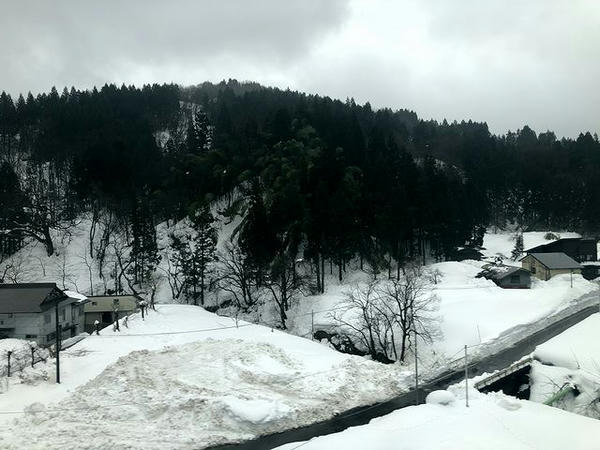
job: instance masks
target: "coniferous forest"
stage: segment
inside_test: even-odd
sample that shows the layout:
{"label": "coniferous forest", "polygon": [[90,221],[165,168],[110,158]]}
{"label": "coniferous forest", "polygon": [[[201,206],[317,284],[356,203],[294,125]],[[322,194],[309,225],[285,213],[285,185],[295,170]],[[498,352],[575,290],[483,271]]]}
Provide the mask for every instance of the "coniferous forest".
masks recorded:
{"label": "coniferous forest", "polygon": [[[172,85],[121,86],[109,85],[84,91],[73,89],[12,98],[4,92],[0,97],[0,195],[1,251],[6,255],[18,249],[29,238],[43,243],[49,256],[55,251],[50,231],[69,228],[81,214],[108,214],[124,225],[131,239],[133,263],[140,279],[156,257],[155,225],[193,217],[199,230],[207,227],[206,210],[214,201],[229,199],[227,214],[241,214],[245,217],[239,229],[239,249],[257,281],[279,279],[284,292],[289,279],[295,277],[294,264],[300,259],[316,269],[316,289],[323,290],[325,267],[335,267],[341,280],[346,263],[352,260],[386,272],[408,260],[447,259],[461,245],[481,245],[485,227],[515,225],[523,229],[567,229],[595,236],[600,226],[600,144],[597,137],[585,132],[575,139],[558,139],[551,130],[537,134],[527,126],[500,136],[492,134],[485,123],[422,120],[410,110],[377,109],[355,103],[229,80],[218,84],[205,83],[191,87]],[[210,237],[207,248],[214,246],[215,236]]]}

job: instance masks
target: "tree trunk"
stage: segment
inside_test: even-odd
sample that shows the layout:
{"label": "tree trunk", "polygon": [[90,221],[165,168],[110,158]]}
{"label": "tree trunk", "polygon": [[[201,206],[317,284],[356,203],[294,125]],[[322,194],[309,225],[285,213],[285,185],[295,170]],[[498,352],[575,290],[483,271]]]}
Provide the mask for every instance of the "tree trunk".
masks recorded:
{"label": "tree trunk", "polygon": [[47,253],[48,256],[52,256],[54,253],[54,247],[52,239],[50,233],[49,227],[45,226],[43,231],[44,241]]}
{"label": "tree trunk", "polygon": [[321,293],[324,293],[325,289],[325,275],[324,277],[325,271],[325,259],[322,255],[321,260]]}
{"label": "tree trunk", "polygon": [[319,254],[318,253],[315,257],[316,273],[317,292],[322,292],[321,283],[321,275],[319,258]]}

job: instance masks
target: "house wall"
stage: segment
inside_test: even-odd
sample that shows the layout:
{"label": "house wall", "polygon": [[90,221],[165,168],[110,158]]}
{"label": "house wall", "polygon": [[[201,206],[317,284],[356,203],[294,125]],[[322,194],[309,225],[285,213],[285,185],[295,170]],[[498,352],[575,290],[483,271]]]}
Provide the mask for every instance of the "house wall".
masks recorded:
{"label": "house wall", "polygon": [[581,274],[581,269],[555,269],[549,271],[550,273],[550,277],[561,274],[571,274],[569,273],[577,274]]}
{"label": "house wall", "polygon": [[518,281],[514,282],[511,281],[511,275],[507,276],[503,279],[499,280],[498,285],[503,288],[517,288],[525,289],[530,288],[531,284],[531,279],[530,275],[523,273],[519,272],[515,274],[519,277]]}
{"label": "house wall", "polygon": [[24,339],[37,341],[40,336],[40,313],[14,313],[12,314],[0,314],[0,336],[20,339]]}
{"label": "house wall", "polygon": [[[19,339],[35,340],[39,345],[51,345],[55,343],[55,333],[56,329],[55,310],[53,307],[42,312],[34,313],[24,313],[0,314],[0,326],[0,336]],[[73,299],[68,299],[59,303],[59,323],[63,328],[62,339],[66,339],[81,333],[83,329],[83,306],[73,303]]]}
{"label": "house wall", "polygon": [[539,279],[544,280],[548,280],[551,276],[547,268],[534,258],[528,254],[522,261],[522,268],[528,270],[532,275]]}
{"label": "house wall", "polygon": [[530,271],[532,275],[539,279],[546,281],[552,277],[556,275],[563,274],[570,274],[571,272],[575,274],[581,274],[581,269],[555,269],[551,270],[547,268],[532,256],[528,255],[522,261],[522,267],[525,269]]}
{"label": "house wall", "polygon": [[[100,328],[104,328],[113,322],[113,318],[112,314],[114,310],[114,300],[118,298],[118,306],[119,318],[122,318],[133,313],[137,310],[137,298],[133,296],[103,296],[101,297],[89,297],[90,302],[85,305],[85,313],[84,328],[86,332],[91,333],[95,330],[94,322],[97,320],[100,324]],[[102,319],[107,316],[111,317],[109,321]]]}

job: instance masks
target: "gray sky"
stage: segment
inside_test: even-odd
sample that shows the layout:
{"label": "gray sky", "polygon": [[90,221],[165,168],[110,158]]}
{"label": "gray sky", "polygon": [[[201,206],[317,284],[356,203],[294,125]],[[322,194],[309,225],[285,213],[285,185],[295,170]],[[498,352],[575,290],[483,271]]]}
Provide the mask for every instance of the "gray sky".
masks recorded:
{"label": "gray sky", "polygon": [[371,105],[413,109],[421,118],[486,121],[493,132],[502,133],[529,125],[538,132],[553,129],[558,136],[575,136],[584,129],[600,133],[600,2],[596,0],[367,0],[100,0],[0,0],[0,89],[11,93],[48,91],[52,85],[84,88],[109,82],[122,83],[174,82],[185,84],[234,78],[340,98],[353,97],[359,102],[371,101]]}

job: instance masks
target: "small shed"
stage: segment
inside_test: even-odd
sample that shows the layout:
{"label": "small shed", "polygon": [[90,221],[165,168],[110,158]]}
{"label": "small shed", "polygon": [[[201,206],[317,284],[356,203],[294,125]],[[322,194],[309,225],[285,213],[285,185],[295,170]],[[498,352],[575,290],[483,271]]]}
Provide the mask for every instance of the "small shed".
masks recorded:
{"label": "small shed", "polygon": [[106,295],[104,296],[89,296],[84,310],[85,314],[85,331],[89,333],[93,332],[95,328],[94,324],[96,320],[100,323],[100,329],[112,324],[116,319],[116,315],[120,318],[127,316],[137,311],[141,298],[134,295]]}
{"label": "small shed", "polygon": [[517,267],[508,267],[507,270],[494,272],[490,277],[500,288],[523,289],[529,289],[531,286],[531,273],[525,269]]}
{"label": "small shed", "polygon": [[581,274],[582,266],[576,261],[564,253],[531,253],[521,259],[522,267],[538,278],[546,281],[556,275],[568,273],[575,274]]}

